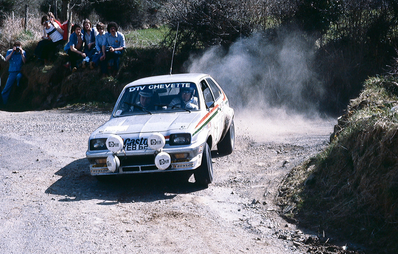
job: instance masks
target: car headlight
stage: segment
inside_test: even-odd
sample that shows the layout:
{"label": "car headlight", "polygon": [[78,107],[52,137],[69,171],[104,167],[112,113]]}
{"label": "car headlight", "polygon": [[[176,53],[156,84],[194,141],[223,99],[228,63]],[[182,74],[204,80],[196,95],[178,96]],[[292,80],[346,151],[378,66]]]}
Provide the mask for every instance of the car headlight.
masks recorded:
{"label": "car headlight", "polygon": [[181,133],[179,134],[172,134],[170,135],[169,144],[172,145],[187,145],[191,143],[191,134],[187,133]]}
{"label": "car headlight", "polygon": [[90,150],[105,150],[107,149],[106,144],[106,140],[108,139],[104,138],[100,138],[98,139],[94,139],[90,140]]}

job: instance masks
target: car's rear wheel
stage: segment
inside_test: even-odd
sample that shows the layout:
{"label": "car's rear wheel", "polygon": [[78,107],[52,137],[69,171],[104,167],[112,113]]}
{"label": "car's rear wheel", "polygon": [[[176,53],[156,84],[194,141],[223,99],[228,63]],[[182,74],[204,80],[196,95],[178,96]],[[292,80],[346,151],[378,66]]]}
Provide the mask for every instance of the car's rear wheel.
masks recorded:
{"label": "car's rear wheel", "polygon": [[213,180],[213,167],[212,162],[211,151],[209,146],[206,142],[205,147],[203,152],[202,161],[200,167],[195,170],[194,172],[195,182],[200,185],[204,186],[208,186]]}
{"label": "car's rear wheel", "polygon": [[232,120],[231,124],[224,138],[219,142],[217,146],[219,154],[223,155],[227,155],[232,153],[234,149],[235,139],[235,132],[234,121]]}

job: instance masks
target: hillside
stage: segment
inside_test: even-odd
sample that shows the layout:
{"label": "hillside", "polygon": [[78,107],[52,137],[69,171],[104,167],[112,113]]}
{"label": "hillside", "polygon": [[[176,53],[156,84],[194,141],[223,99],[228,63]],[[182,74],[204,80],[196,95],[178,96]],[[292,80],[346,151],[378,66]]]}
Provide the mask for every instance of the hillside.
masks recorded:
{"label": "hillside", "polygon": [[[74,73],[68,68],[64,67],[67,61],[67,55],[61,51],[56,54],[47,65],[34,58],[33,54],[36,43],[32,42],[24,48],[27,53],[28,58],[21,71],[23,75],[20,87],[14,85],[11,92],[7,110],[16,111],[47,109],[62,107],[68,104],[93,102],[99,104],[114,103],[122,88],[128,83],[139,78],[152,75],[169,73],[171,53],[164,49],[158,47],[136,48],[131,47],[127,49],[121,61],[121,66],[116,76],[101,77],[98,67],[93,70],[80,68]],[[2,83],[5,85],[8,75],[8,62],[0,62],[0,75]],[[175,69],[180,65],[176,56]]]}
{"label": "hillside", "polygon": [[291,219],[300,225],[315,230],[324,236],[334,238],[343,242],[352,242],[365,246],[365,253],[394,253],[398,248],[398,145],[398,78],[393,76],[378,76],[367,80],[359,97],[351,101],[344,115],[339,118],[328,148],[317,156],[298,167],[294,168],[284,181],[279,193],[278,201],[281,206],[281,213],[287,218]]}

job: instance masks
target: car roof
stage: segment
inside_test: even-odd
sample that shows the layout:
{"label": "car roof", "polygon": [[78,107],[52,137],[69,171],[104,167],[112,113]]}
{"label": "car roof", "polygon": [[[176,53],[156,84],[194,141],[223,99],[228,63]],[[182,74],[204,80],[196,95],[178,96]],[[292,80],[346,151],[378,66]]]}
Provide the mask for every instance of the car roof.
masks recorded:
{"label": "car roof", "polygon": [[161,83],[185,82],[190,82],[197,83],[201,80],[206,77],[211,77],[207,74],[201,73],[186,73],[184,74],[179,74],[165,75],[153,76],[139,79],[132,82],[126,85],[126,87],[139,85],[143,85]]}

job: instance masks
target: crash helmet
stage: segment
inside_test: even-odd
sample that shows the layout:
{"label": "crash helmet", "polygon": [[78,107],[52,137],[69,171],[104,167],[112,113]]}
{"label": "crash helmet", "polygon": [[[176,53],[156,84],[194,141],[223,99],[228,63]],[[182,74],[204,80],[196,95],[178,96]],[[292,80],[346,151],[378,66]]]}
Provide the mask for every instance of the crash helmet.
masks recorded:
{"label": "crash helmet", "polygon": [[195,89],[192,87],[183,87],[183,89],[182,87],[180,91],[181,95],[183,93],[189,93],[191,94],[190,98],[191,98],[193,97],[195,93]]}

